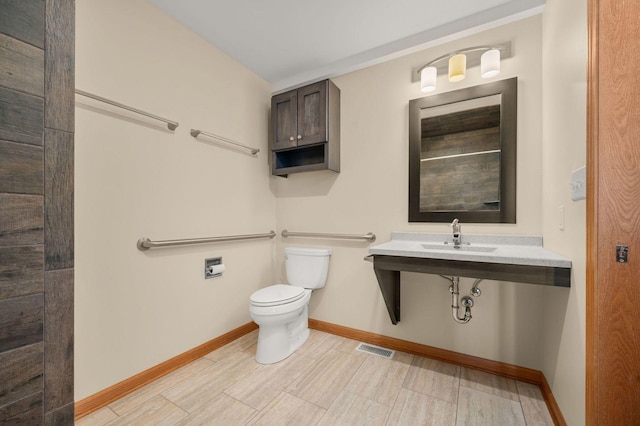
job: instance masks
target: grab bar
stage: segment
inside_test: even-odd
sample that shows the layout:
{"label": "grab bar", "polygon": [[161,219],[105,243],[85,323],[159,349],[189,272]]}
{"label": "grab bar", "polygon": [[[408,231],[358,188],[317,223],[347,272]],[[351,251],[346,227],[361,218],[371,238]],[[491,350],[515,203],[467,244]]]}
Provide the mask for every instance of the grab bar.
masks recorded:
{"label": "grab bar", "polygon": [[232,241],[266,238],[273,238],[277,235],[272,229],[269,233],[259,234],[251,234],[230,236],[189,239],[170,240],[158,241],[152,241],[147,238],[140,238],[137,243],[137,248],[142,251],[152,248],[157,248],[175,246],[180,246],[197,244],[214,243]]}
{"label": "grab bar", "polygon": [[98,101],[112,105],[135,113],[161,121],[166,123],[169,130],[175,130],[179,125],[179,123],[132,107],[110,100],[100,96],[96,95],[77,89],[75,89],[75,93],[83,96],[91,98]]}
{"label": "grab bar", "polygon": [[281,234],[283,238],[292,237],[311,237],[316,238],[339,239],[368,240],[372,242],[376,240],[376,235],[371,232],[363,235],[345,234],[319,233],[292,232],[285,229]]}
{"label": "grab bar", "polygon": [[197,138],[201,134],[209,137],[215,139],[231,144],[250,150],[252,155],[256,155],[260,150],[260,149],[244,145],[230,139],[211,133],[195,129],[191,129],[191,137]]}

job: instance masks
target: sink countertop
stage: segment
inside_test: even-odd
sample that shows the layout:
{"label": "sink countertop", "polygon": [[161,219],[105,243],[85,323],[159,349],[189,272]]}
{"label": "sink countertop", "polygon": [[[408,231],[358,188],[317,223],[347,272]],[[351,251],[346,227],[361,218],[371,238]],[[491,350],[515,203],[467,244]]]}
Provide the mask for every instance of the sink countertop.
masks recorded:
{"label": "sink countertop", "polygon": [[[404,232],[392,232],[392,239],[388,242],[370,247],[369,254],[376,255],[397,256],[492,263],[571,268],[571,260],[543,248],[541,236],[493,235],[462,234],[462,244],[466,249],[458,251],[452,247],[452,233],[440,234]],[[425,243],[429,245],[442,244],[442,249],[422,247]],[[492,251],[473,251],[473,247],[484,248],[496,248]],[[444,246],[445,241],[450,243]]]}

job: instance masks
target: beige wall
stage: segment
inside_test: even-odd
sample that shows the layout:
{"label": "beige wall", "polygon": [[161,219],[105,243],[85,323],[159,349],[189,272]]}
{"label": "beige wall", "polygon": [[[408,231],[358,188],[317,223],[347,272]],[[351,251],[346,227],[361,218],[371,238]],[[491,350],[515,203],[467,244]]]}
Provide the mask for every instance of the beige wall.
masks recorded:
{"label": "beige wall", "polygon": [[[275,227],[275,198],[269,187],[269,168],[266,160],[268,112],[271,89],[268,84],[143,0],[77,0],[76,87],[181,122],[176,132],[169,132],[163,125],[76,95],[75,212],[76,216],[75,359],[76,376],[75,399],[81,399],[229,331],[250,321],[247,299],[252,292],[273,282],[273,239],[140,252],[135,248],[138,238],[145,236],[156,240],[267,232]],[[195,141],[188,133],[193,126],[262,148],[258,158],[217,144]],[[221,255],[228,270],[221,278],[203,280],[203,259]]]}
{"label": "beige wall", "polygon": [[[379,242],[389,241],[391,231],[450,232],[446,224],[410,224],[407,220],[408,189],[408,101],[422,96],[418,83],[411,83],[411,70],[446,52],[464,47],[512,41],[515,55],[503,61],[500,79],[519,77],[518,114],[517,225],[462,224],[462,233],[484,233],[542,235],[542,119],[541,16],[536,16],[525,20],[332,79],[341,90],[341,173],[321,172],[295,175],[272,181],[277,195],[277,229],[318,232],[363,233],[371,231],[377,234]],[[316,319],[495,360],[538,369],[543,367],[540,350],[542,313],[548,290],[536,285],[486,281],[481,284],[482,296],[476,300],[472,321],[466,325],[456,324],[451,317],[449,282],[434,275],[402,273],[401,321],[395,326],[391,324],[370,263],[362,261],[369,247],[367,243],[292,239],[283,243],[332,247],[334,251],[327,286],[311,295],[310,316]],[[477,67],[470,70],[464,83],[453,85],[441,77],[437,93],[483,83]],[[462,279],[462,294],[468,294],[473,279]],[[280,260],[283,244],[279,242],[277,255]],[[566,289],[551,289],[560,294],[568,293]]]}
{"label": "beige wall", "polygon": [[[570,425],[584,423],[584,202],[569,201],[569,172],[585,164],[584,122],[586,12],[582,0],[549,0],[544,14],[332,79],[341,88],[341,173],[317,172],[271,178],[265,156],[270,89],[268,84],[142,0],[118,1],[77,0],[76,87],[180,121],[176,133],[124,112],[77,96],[76,124],[76,401],[250,321],[247,304],[250,292],[284,278],[282,250],[285,245],[332,247],[333,253],[327,287],[313,293],[310,309],[311,318],[544,371]],[[519,77],[518,124],[517,225],[462,224],[463,233],[543,235],[546,247],[571,258],[575,264],[572,290],[525,284],[485,281],[468,325],[458,325],[452,320],[447,280],[430,275],[403,273],[401,323],[391,325],[370,263],[363,261],[368,243],[292,238],[140,252],[134,246],[138,238],[166,239],[288,230],[318,232],[377,233],[379,243],[389,240],[391,231],[448,232],[446,224],[411,224],[407,222],[408,136],[408,101],[422,96],[418,83],[411,83],[411,69],[456,48],[507,41],[513,41],[514,58],[503,60],[501,78]],[[195,141],[187,132],[194,126],[262,148],[259,159],[219,145]],[[228,270],[221,279],[203,280],[203,258],[223,255]],[[441,77],[437,93],[483,83],[474,67],[465,81],[454,86]],[[566,231],[556,227],[558,205],[566,206]],[[473,280],[463,278],[461,292],[467,294]]]}
{"label": "beige wall", "polygon": [[[586,161],[586,81],[587,59],[587,2],[583,0],[548,0],[543,19],[543,176],[543,235],[546,247],[572,259],[573,263],[572,287],[569,293],[555,298],[556,293],[550,291],[545,304],[543,328],[543,371],[569,425],[581,425],[585,423],[585,364],[586,250],[586,205],[584,200],[572,202],[570,192],[571,172],[585,165]],[[559,206],[565,206],[565,228],[562,232],[558,227]]]}

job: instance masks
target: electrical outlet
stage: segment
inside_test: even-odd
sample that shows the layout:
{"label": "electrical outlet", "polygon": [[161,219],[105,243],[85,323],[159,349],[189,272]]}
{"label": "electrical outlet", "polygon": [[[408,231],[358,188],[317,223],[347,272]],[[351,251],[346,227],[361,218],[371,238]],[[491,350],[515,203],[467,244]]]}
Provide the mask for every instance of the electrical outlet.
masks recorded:
{"label": "electrical outlet", "polygon": [[559,230],[564,231],[565,227],[565,208],[563,205],[559,207],[558,218],[558,226]]}
{"label": "electrical outlet", "polygon": [[572,172],[571,179],[571,197],[573,201],[582,200],[586,198],[586,167],[583,167]]}

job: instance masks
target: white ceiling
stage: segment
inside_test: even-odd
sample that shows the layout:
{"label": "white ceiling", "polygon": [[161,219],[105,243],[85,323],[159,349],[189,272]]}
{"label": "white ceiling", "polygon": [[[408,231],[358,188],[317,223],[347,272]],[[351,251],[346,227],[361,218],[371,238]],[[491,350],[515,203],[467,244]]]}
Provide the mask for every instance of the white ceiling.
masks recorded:
{"label": "white ceiling", "polygon": [[465,35],[541,12],[546,0],[312,0],[149,0],[154,4],[273,85],[273,90],[277,91],[308,82],[338,75]]}

